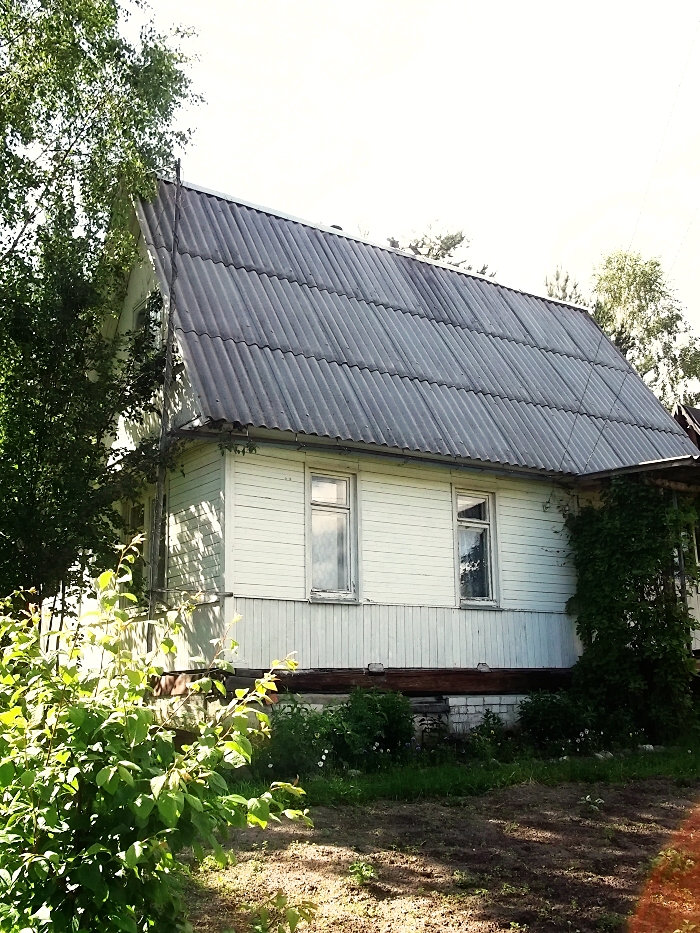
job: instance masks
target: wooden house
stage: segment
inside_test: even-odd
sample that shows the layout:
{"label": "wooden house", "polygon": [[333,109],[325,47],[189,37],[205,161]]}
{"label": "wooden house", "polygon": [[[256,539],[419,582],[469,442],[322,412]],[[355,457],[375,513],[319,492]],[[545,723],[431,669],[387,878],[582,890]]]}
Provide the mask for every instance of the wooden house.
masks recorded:
{"label": "wooden house", "polygon": [[187,671],[237,613],[237,677],[267,667],[271,660],[295,651],[300,667],[292,689],[318,693],[347,692],[353,684],[377,684],[420,695],[445,697],[457,729],[487,706],[509,717],[527,690],[561,683],[579,654],[574,623],[565,608],[576,584],[568,553],[564,516],[607,475],[642,469],[658,474],[695,462],[698,450],[584,309],[503,286],[496,281],[190,185],[181,186],[176,220],[176,185],[162,180],[155,201],[137,205],[141,261],[130,279],[122,327],[138,327],[151,290],[161,289],[173,324],[177,362],[168,435],[186,443],[165,488],[166,547],[162,587],[172,602],[182,591],[201,595],[174,666]]}

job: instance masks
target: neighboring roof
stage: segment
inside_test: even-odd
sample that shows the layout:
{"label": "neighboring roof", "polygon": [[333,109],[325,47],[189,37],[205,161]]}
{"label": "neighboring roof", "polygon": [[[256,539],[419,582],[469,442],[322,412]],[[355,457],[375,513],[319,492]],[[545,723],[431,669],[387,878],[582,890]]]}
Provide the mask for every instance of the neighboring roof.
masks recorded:
{"label": "neighboring roof", "polygon": [[[695,447],[585,310],[509,288],[488,279],[237,201],[184,185],[178,243],[175,327],[177,340],[205,420],[278,430],[467,460],[563,473],[581,474],[691,454]],[[155,201],[137,205],[144,236],[166,293],[170,274],[175,185],[161,180]]]}

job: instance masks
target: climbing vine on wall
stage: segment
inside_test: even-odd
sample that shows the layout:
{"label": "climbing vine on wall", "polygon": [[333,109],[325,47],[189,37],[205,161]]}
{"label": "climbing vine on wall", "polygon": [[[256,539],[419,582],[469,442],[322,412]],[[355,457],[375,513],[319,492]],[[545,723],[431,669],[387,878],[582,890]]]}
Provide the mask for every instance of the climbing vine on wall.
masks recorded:
{"label": "climbing vine on wall", "polygon": [[585,650],[574,671],[574,692],[591,706],[614,731],[643,728],[651,739],[664,740],[687,729],[693,720],[691,636],[695,624],[681,595],[683,576],[690,592],[699,577],[693,538],[697,514],[694,501],[636,479],[622,478],[613,480],[597,506],[588,505],[566,518],[577,576],[577,591],[567,607],[576,617],[578,633]]}

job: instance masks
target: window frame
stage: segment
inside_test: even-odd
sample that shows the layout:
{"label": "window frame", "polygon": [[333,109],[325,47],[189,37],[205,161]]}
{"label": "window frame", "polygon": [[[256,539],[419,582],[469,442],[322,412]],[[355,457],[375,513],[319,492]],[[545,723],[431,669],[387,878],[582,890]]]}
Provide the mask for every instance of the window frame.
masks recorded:
{"label": "window frame", "polygon": [[[357,475],[342,469],[328,468],[322,465],[310,466],[306,464],[306,524],[305,535],[306,557],[306,584],[307,598],[312,602],[359,603],[358,516],[357,489]],[[347,512],[349,525],[348,536],[348,557],[350,586],[349,590],[319,590],[313,588],[313,554],[312,515],[314,508],[312,496],[312,480],[314,476],[320,476],[348,481],[348,507],[320,506],[323,510]]]}
{"label": "window frame", "polygon": [[[500,602],[500,588],[496,520],[496,497],[494,492],[466,487],[460,484],[453,487],[454,554],[456,603],[460,608],[489,607],[498,607]],[[490,596],[462,598],[460,580],[460,559],[459,530],[460,526],[480,528],[487,528],[487,548],[488,552]],[[458,518],[458,496],[469,496],[486,499],[488,520],[486,521],[476,519],[462,520]]]}

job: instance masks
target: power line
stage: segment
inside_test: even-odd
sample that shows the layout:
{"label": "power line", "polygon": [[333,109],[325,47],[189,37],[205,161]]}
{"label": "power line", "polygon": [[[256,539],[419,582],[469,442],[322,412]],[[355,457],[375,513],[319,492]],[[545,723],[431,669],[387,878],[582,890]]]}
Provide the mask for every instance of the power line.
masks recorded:
{"label": "power line", "polygon": [[606,418],[605,418],[597,439],[583,467],[582,473],[584,473],[593,456],[602,437],[605,429],[610,420],[610,418],[619,399],[623,388],[628,377],[634,370],[631,364],[628,363],[629,367],[622,380],[618,391]]}
{"label": "power line", "polygon": [[677,87],[669,114],[649,177],[649,178],[627,251],[630,252],[638,227],[647,199],[651,185],[667,134],[675,108],[679,94],[690,60],[700,26],[700,19],[696,26],[679,82]]}
{"label": "power line", "polygon": [[557,472],[561,471],[564,461],[569,449],[570,444],[579,415],[580,416],[584,400],[590,380],[595,368],[602,343],[605,336],[604,332],[601,327],[601,332],[600,337],[594,358],[589,369],[588,375],[579,403],[576,413],[575,413],[570,432],[564,448]]}
{"label": "power line", "polygon": [[669,269],[669,273],[672,271],[677,261],[687,237],[700,211],[700,205],[699,205],[686,229],[672,263]]}

